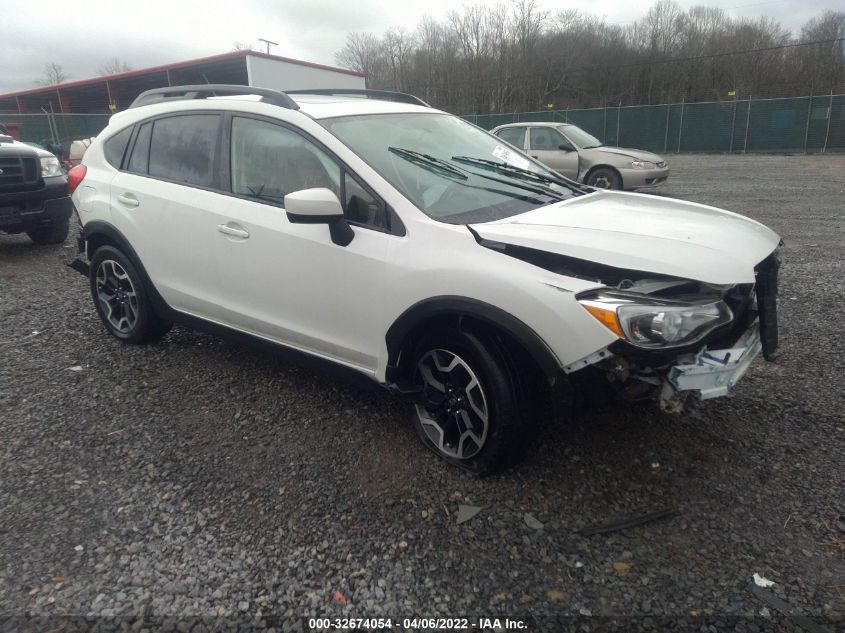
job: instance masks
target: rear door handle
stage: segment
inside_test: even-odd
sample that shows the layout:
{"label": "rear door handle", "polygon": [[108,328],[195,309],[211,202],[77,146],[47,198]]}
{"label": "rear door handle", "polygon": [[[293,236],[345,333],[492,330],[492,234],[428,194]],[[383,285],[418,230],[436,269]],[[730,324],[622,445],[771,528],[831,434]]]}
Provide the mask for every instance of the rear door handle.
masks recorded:
{"label": "rear door handle", "polygon": [[236,225],[226,224],[217,224],[218,231],[226,235],[243,239],[247,239],[250,235],[248,231]]}
{"label": "rear door handle", "polygon": [[125,206],[132,207],[138,207],[140,203],[136,197],[132,194],[128,193],[124,193],[117,196],[118,201]]}

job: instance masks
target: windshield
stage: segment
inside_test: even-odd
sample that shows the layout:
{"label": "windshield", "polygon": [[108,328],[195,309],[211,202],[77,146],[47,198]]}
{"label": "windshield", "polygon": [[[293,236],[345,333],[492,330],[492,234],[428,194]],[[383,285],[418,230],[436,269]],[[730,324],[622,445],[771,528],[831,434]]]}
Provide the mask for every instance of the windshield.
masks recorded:
{"label": "windshield", "polygon": [[321,124],[348,146],[427,215],[441,221],[459,224],[491,221],[523,213],[538,207],[569,198],[581,192],[576,185],[566,182],[554,173],[535,163],[497,138],[454,116],[442,113],[404,113],[340,117],[321,120]]}
{"label": "windshield", "polygon": [[559,127],[560,131],[564,133],[576,146],[582,149],[588,149],[601,146],[602,142],[590,134],[574,125],[565,125]]}

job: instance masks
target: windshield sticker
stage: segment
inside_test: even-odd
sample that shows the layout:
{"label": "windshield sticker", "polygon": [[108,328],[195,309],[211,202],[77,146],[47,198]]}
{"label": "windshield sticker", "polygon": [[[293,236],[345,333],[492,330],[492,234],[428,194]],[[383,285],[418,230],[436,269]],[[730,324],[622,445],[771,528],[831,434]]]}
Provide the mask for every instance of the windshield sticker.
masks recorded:
{"label": "windshield sticker", "polygon": [[507,164],[523,169],[527,169],[531,163],[528,160],[520,156],[515,152],[501,145],[497,145],[491,154]]}

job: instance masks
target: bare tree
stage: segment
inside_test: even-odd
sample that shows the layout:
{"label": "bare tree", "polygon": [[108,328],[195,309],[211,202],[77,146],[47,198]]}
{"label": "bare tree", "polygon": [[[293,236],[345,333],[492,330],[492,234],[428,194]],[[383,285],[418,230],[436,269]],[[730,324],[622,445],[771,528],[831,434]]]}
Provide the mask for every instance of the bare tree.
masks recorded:
{"label": "bare tree", "polygon": [[831,85],[839,85],[845,81],[845,12],[827,10],[821,15],[809,21],[801,31],[801,42],[820,42],[798,50],[796,70],[810,82],[810,91],[824,90]]}
{"label": "bare tree", "polygon": [[411,56],[414,45],[414,36],[403,27],[388,29],[382,41],[386,55],[386,61],[390,72],[391,86],[394,90],[406,91],[406,77],[410,68]]}
{"label": "bare tree", "polygon": [[640,20],[625,26],[612,25],[591,14],[573,10],[552,14],[537,7],[538,0],[508,0],[507,4],[483,3],[452,10],[442,21],[425,16],[413,32],[394,28],[379,36],[368,33],[349,33],[344,48],[335,55],[338,64],[367,73],[369,87],[409,91],[444,109],[467,113],[506,112],[543,109],[550,104],[559,109],[622,104],[626,105],[728,99],[731,91],[758,97],[791,96],[845,89],[845,12],[827,11],[807,23],[797,39],[772,18],[734,18],[721,9],[701,5],[684,10],[673,0],[657,0]]}
{"label": "bare tree", "polygon": [[112,57],[98,68],[98,75],[111,75],[131,71],[132,67],[128,65],[125,61],[117,57]]}
{"label": "bare tree", "polygon": [[34,81],[34,84],[40,86],[48,86],[62,83],[68,80],[69,76],[66,74],[61,65],[55,62],[50,62],[45,65],[41,76]]}
{"label": "bare tree", "polygon": [[232,46],[232,51],[251,51],[255,50],[255,44],[251,42],[247,42],[235,41]]}
{"label": "bare tree", "polygon": [[375,73],[382,54],[380,41],[373,35],[369,33],[353,32],[347,35],[345,46],[335,54],[336,63],[347,68],[370,75]]}

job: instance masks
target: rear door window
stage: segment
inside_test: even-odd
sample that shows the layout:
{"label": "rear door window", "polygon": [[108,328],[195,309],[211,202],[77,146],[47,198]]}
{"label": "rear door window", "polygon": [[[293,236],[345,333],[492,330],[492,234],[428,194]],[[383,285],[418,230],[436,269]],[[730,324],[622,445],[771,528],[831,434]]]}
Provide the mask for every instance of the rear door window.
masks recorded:
{"label": "rear door window", "polygon": [[221,117],[217,114],[189,114],[162,118],[154,120],[149,155],[149,175],[186,184],[204,187],[212,187],[215,181],[214,169]]}

